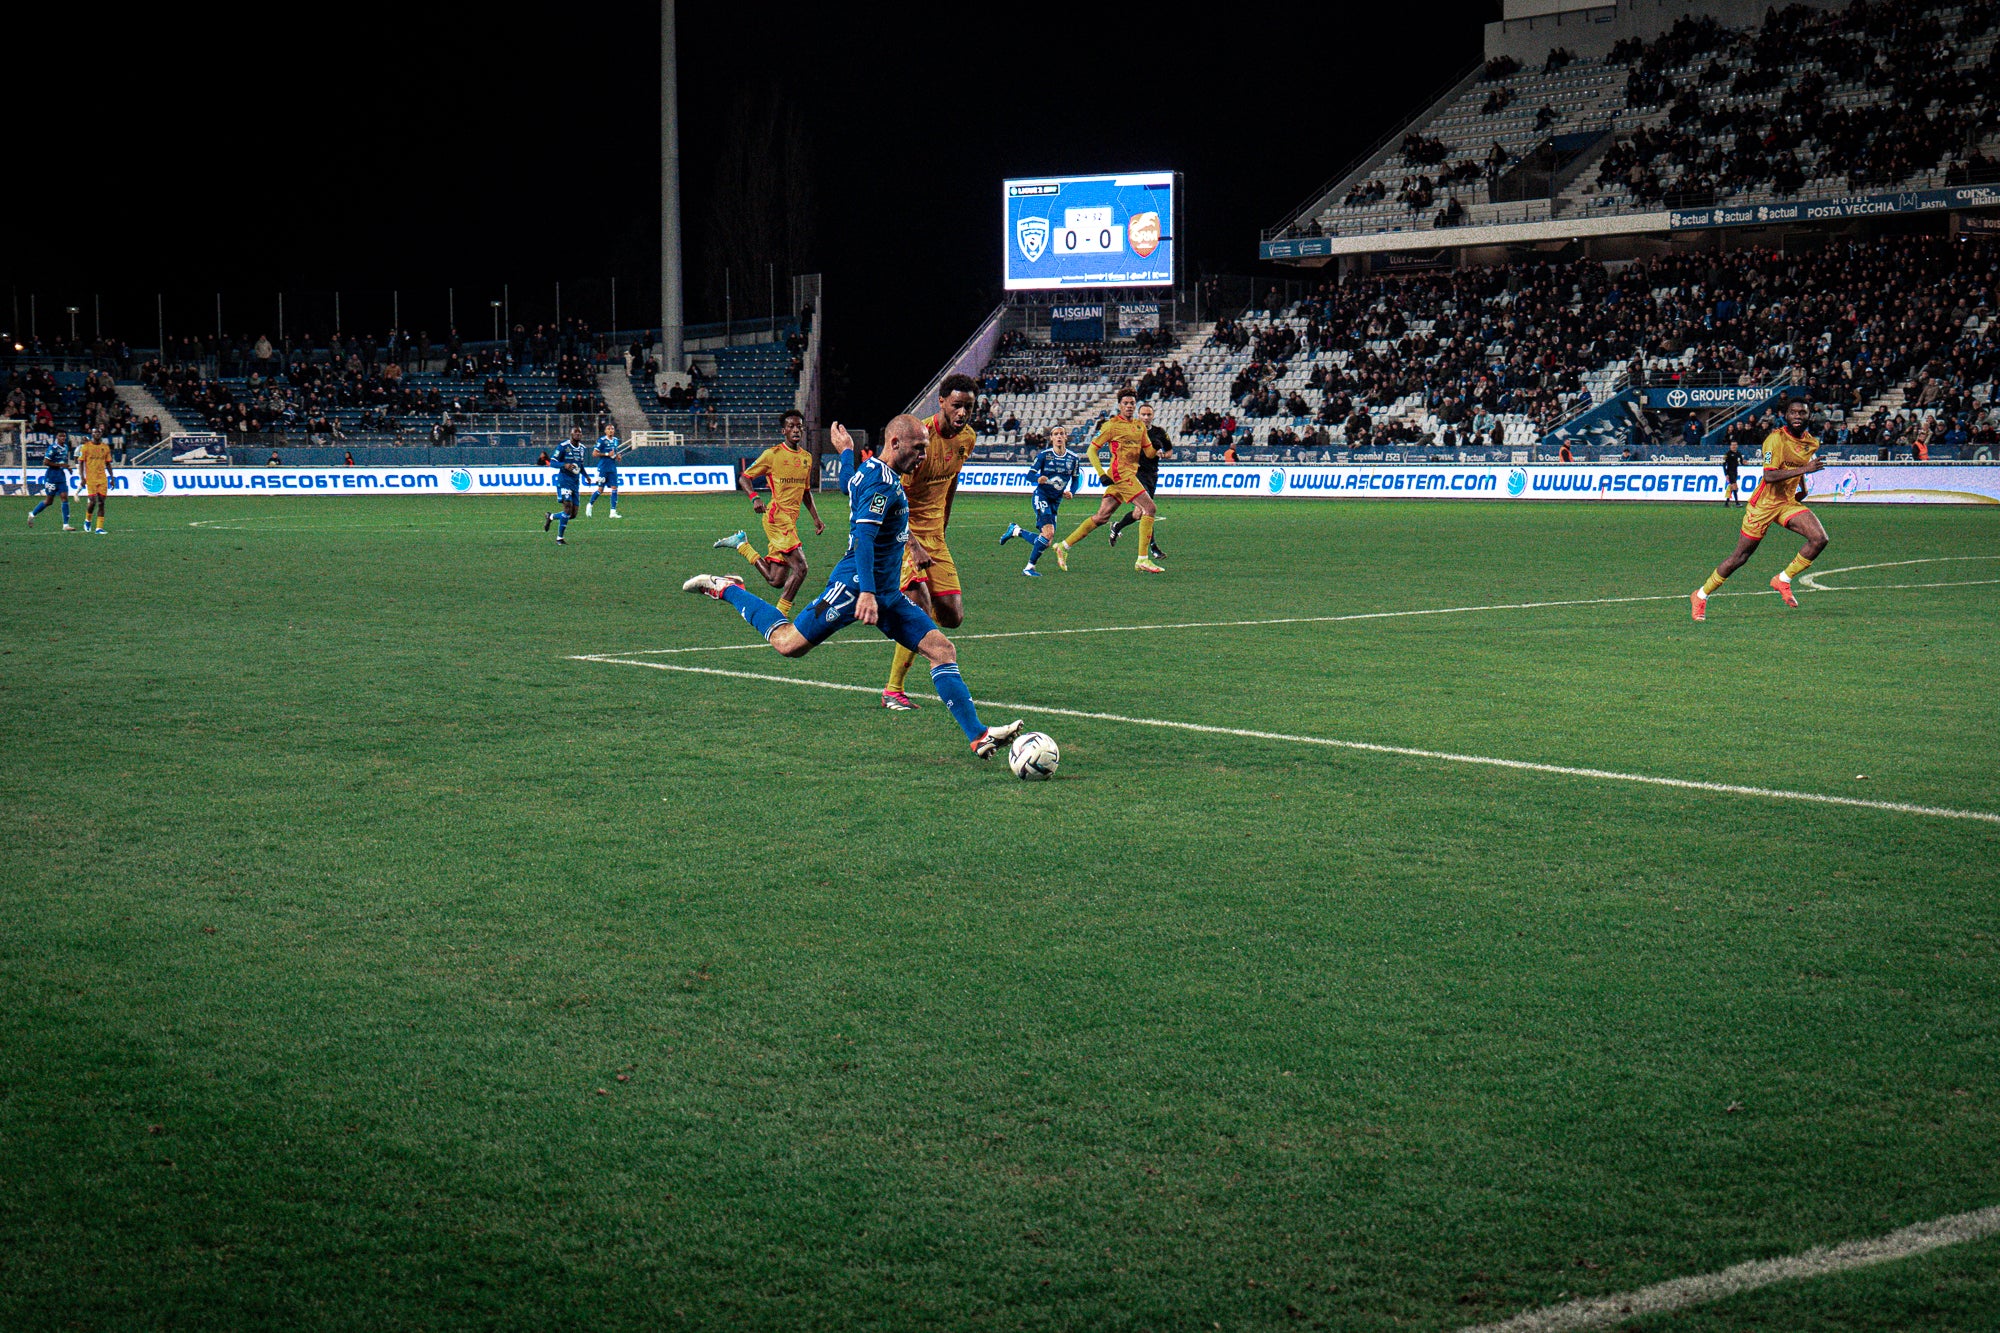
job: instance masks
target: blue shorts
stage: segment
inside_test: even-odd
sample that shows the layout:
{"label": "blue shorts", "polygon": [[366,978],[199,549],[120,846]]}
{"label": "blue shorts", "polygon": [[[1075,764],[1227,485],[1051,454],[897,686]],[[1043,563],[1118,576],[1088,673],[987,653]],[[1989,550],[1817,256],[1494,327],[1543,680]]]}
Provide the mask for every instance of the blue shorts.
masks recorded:
{"label": "blue shorts", "polygon": [[598,474],[600,485],[615,489],[618,485],[618,465],[614,462],[605,461],[600,463],[598,467]]}
{"label": "blue shorts", "polygon": [[[854,610],[860,591],[853,564],[843,560],[833,571],[823,592],[794,619],[794,627],[811,643],[817,645],[855,621]],[[929,615],[900,591],[887,591],[876,594],[880,618],[877,628],[886,636],[914,652],[925,637],[938,627]]]}
{"label": "blue shorts", "polygon": [[1032,500],[1036,528],[1043,526],[1053,526],[1057,523],[1059,508],[1062,500],[1060,496],[1050,501],[1038,492],[1033,495]]}
{"label": "blue shorts", "polygon": [[559,471],[556,475],[554,484],[559,500],[573,502],[577,500],[581,479],[579,474],[564,473]]}
{"label": "blue shorts", "polygon": [[70,493],[69,478],[65,468],[47,468],[43,481],[43,490],[46,495],[66,495]]}

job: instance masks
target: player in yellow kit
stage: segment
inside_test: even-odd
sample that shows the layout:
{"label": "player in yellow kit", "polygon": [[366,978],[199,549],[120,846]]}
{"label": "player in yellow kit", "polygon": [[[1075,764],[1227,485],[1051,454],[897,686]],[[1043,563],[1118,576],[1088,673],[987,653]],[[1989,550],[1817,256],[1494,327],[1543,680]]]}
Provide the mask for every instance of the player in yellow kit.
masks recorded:
{"label": "player in yellow kit", "polygon": [[[94,531],[101,534],[105,531],[105,504],[109,486],[112,451],[108,443],[103,440],[101,430],[92,429],[88,442],[78,451],[78,461],[83,467],[86,497],[83,528],[86,533]],[[92,514],[96,515],[96,523],[93,529]]]}
{"label": "player in yellow kit", "polygon": [[[940,383],[937,412],[923,421],[928,433],[925,450],[912,471],[901,475],[909,506],[909,536],[902,569],[902,591],[944,629],[958,628],[963,618],[962,586],[945,535],[960,470],[971,454],[977,437],[969,421],[977,400],[977,383],[966,374],[951,374]],[[883,706],[894,711],[913,711],[916,707],[903,690],[915,653],[900,645],[895,649],[890,676],[882,695]]]}
{"label": "player in yellow kit", "polygon": [[[715,548],[731,547],[742,553],[772,587],[781,589],[777,605],[781,614],[790,616],[798,592],[808,575],[808,568],[797,526],[801,505],[810,516],[817,536],[824,532],[824,524],[816,510],[811,491],[815,470],[813,455],[802,447],[805,435],[804,417],[796,408],[785,412],[782,422],[782,444],[766,449],[739,477],[739,488],[752,497],[753,509],[761,515],[770,554],[760,557],[743,530],[714,542]],[[769,477],[770,497],[768,504],[754,487],[753,478]]]}
{"label": "player in yellow kit", "polygon": [[1767,435],[1763,445],[1763,476],[1747,506],[1737,548],[1691,596],[1693,620],[1705,621],[1707,599],[1729,575],[1746,563],[1773,523],[1791,529],[1806,540],[1797,557],[1770,582],[1788,607],[1798,607],[1791,580],[1810,566],[1828,543],[1828,536],[1816,515],[1800,501],[1800,480],[1826,466],[1814,456],[1821,442],[1807,431],[1810,408],[1807,398],[1797,397],[1785,403],[1783,426]]}
{"label": "player in yellow kit", "polygon": [[[1054,546],[1059,566],[1067,571],[1069,550],[1128,502],[1139,515],[1140,541],[1135,570],[1148,573],[1165,573],[1150,557],[1156,510],[1153,500],[1138,477],[1140,462],[1159,457],[1145,423],[1135,419],[1137,396],[1132,389],[1119,392],[1117,414],[1106,420],[1088,446],[1087,457],[1105,483],[1104,496],[1096,513],[1085,521],[1065,540]],[[1100,448],[1108,445],[1107,456],[1100,459]]]}

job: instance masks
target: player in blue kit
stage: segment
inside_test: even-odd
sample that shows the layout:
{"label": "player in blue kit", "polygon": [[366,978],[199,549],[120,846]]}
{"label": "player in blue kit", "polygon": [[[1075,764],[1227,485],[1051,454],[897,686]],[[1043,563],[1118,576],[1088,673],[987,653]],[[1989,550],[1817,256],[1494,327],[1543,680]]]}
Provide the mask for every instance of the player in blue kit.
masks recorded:
{"label": "player in blue kit", "polygon": [[618,507],[618,465],[624,450],[615,423],[611,423],[597,442],[593,452],[598,461],[598,484],[590,500],[584,507],[584,517],[591,517],[595,502],[608,488],[611,495],[610,519],[620,518]]}
{"label": "player in blue kit", "polygon": [[63,531],[74,531],[70,522],[70,491],[67,467],[72,458],[67,432],[58,431],[55,440],[46,447],[42,501],[28,514],[28,523],[32,526],[36,517],[60,497]]}
{"label": "player in blue kit", "polygon": [[1031,543],[1031,558],[1022,571],[1025,576],[1040,577],[1036,565],[1043,552],[1053,543],[1060,505],[1064,497],[1076,488],[1081,459],[1067,452],[1067,430],[1060,426],[1052,429],[1049,447],[1040,452],[1031,463],[1030,472],[1034,480],[1032,503],[1036,527],[1032,531],[1011,523],[1000,540],[1002,546],[1017,536]]}
{"label": "player in blue kit", "polygon": [[[783,656],[799,657],[855,621],[876,626],[885,636],[928,659],[936,692],[978,756],[989,757],[1021,733],[1022,721],[990,728],[983,725],[957,665],[955,647],[926,612],[900,590],[903,555],[909,536],[908,503],[899,474],[914,470],[923,457],[931,433],[923,421],[905,413],[887,424],[881,453],[858,468],[849,487],[850,527],[848,551],[833,569],[823,592],[791,623],[771,604],[749,593],[739,577],[699,574],[684,582],[684,591],[703,593],[732,605]],[[847,430],[836,422],[830,429],[835,450],[852,448]]]}
{"label": "player in blue kit", "polygon": [[554,481],[559,509],[546,514],[544,528],[546,533],[552,524],[557,525],[556,543],[566,544],[566,524],[577,515],[579,494],[585,455],[582,427],[576,426],[571,429],[569,439],[558,445],[551,455],[551,463],[556,469]]}

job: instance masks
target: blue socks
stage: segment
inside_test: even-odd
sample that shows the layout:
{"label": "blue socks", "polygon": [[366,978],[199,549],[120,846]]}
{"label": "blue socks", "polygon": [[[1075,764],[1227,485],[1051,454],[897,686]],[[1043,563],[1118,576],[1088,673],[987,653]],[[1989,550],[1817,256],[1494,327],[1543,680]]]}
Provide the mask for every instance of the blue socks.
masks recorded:
{"label": "blue socks", "polygon": [[71,516],[69,499],[66,497],[62,500],[61,507],[62,519],[65,524],[69,524]]}
{"label": "blue socks", "polygon": [[31,512],[31,516],[38,515],[50,506],[51,500],[44,498]]}
{"label": "blue socks", "polygon": [[557,534],[559,538],[566,533],[566,527],[569,519],[566,511],[559,510],[556,515],[557,519]]}
{"label": "blue socks", "polygon": [[616,510],[618,506],[618,490],[614,487],[609,491],[611,509]]}
{"label": "blue socks", "polygon": [[723,599],[736,608],[750,626],[768,641],[777,626],[786,622],[786,618],[775,606],[752,594],[742,587],[733,585],[724,592]]}
{"label": "blue socks", "polygon": [[1038,532],[1029,537],[1032,549],[1029,564],[1031,566],[1035,565],[1043,553],[1051,543],[1048,539],[1043,538]]}
{"label": "blue socks", "polygon": [[935,689],[939,697],[971,742],[976,742],[986,729],[979,720],[974,704],[956,663],[933,666],[931,673]]}

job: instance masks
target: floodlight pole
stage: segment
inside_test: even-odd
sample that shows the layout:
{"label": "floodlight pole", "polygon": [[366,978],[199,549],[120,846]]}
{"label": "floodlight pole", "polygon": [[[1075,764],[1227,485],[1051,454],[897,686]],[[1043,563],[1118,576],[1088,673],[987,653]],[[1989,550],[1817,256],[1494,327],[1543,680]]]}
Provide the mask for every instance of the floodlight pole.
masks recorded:
{"label": "floodlight pole", "polygon": [[661,302],[663,342],[662,370],[676,373],[684,369],[680,154],[678,135],[678,91],[675,0],[661,0]]}

